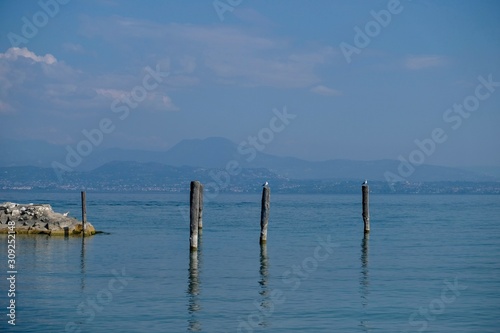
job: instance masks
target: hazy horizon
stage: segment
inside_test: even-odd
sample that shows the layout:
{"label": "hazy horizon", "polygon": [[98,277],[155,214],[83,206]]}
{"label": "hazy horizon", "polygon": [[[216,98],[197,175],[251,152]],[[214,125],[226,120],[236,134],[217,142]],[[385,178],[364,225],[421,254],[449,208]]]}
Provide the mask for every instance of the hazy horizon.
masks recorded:
{"label": "hazy horizon", "polygon": [[[237,152],[238,146],[243,142],[235,142],[227,138],[214,136],[212,137],[187,139],[182,139],[178,142],[174,143],[172,147],[153,149],[143,148],[130,148],[113,146],[109,147],[103,144],[93,150],[93,152],[101,152],[110,149],[115,149],[146,152],[153,153],[166,153],[173,148],[187,141],[198,141],[202,142],[206,140],[215,139],[221,139],[230,141],[235,146],[235,152]],[[350,159],[333,158],[327,159],[310,159],[289,155],[281,155],[278,153],[269,153],[265,151],[259,153],[267,154],[272,156],[288,158],[297,158],[297,159],[309,162],[323,162],[335,160],[351,161],[356,162],[371,162],[387,160],[394,161],[398,161],[398,158],[388,159],[373,159],[371,160],[359,158],[359,159],[354,158]],[[429,163],[425,163],[424,165],[431,166],[437,166],[454,168],[459,169],[471,169],[491,168],[500,171],[500,165],[446,165]],[[56,144],[41,140],[15,140],[15,142],[42,142],[45,144],[55,145],[61,148],[62,155],[68,155],[67,151],[64,147],[71,147],[71,145]],[[92,153],[89,157],[82,157],[85,159],[92,159]],[[13,142],[7,140],[4,142]],[[32,165],[30,162],[27,166]],[[131,161],[135,161],[132,157]],[[146,162],[138,162],[141,163],[148,163]],[[5,139],[0,136],[0,138]]]}

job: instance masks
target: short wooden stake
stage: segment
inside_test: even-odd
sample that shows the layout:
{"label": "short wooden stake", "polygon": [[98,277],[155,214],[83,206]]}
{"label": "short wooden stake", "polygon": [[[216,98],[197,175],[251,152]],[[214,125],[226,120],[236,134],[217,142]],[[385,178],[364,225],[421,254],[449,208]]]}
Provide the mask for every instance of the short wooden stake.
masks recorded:
{"label": "short wooden stake", "polygon": [[200,183],[199,190],[199,209],[198,224],[198,228],[201,229],[203,228],[203,194],[204,188],[203,184]]}
{"label": "short wooden stake", "polygon": [[370,231],[370,226],[369,205],[369,187],[367,184],[363,184],[362,187],[362,207],[363,211],[362,213],[364,224],[364,233],[369,233]]}
{"label": "short wooden stake", "polygon": [[85,237],[85,232],[86,214],[86,193],[85,191],[81,191],[81,198],[82,216],[82,237]]}
{"label": "short wooden stake", "polygon": [[267,234],[269,217],[270,205],[270,189],[268,186],[264,186],[263,189],[262,195],[261,210],[261,223],[260,244],[265,244],[267,241]]}
{"label": "short wooden stake", "polygon": [[199,211],[199,207],[200,181],[191,181],[190,188],[190,246],[191,250],[196,250],[198,247],[198,233]]}

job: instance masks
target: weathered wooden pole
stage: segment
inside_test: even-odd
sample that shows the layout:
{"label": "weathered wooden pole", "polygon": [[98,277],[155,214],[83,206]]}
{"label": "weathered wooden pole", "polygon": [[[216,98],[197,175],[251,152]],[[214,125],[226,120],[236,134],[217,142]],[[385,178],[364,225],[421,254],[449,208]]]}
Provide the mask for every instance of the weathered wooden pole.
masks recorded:
{"label": "weathered wooden pole", "polygon": [[81,191],[81,198],[82,216],[82,237],[85,237],[85,232],[86,214],[86,193],[85,191]]}
{"label": "weathered wooden pole", "polygon": [[195,251],[198,247],[198,233],[199,211],[199,207],[200,181],[191,181],[190,188],[190,249]]}
{"label": "weathered wooden pole", "polygon": [[365,182],[362,186],[362,207],[363,211],[362,213],[364,224],[364,233],[369,233],[370,231],[370,227],[369,206],[369,187],[367,183]]}
{"label": "weathered wooden pole", "polygon": [[198,224],[198,228],[201,229],[203,228],[203,218],[203,194],[204,188],[203,184],[200,183],[199,190],[199,209]]}
{"label": "weathered wooden pole", "polygon": [[267,234],[269,217],[270,203],[270,189],[268,186],[264,186],[263,189],[262,195],[261,210],[261,223],[260,244],[264,244],[267,243]]}

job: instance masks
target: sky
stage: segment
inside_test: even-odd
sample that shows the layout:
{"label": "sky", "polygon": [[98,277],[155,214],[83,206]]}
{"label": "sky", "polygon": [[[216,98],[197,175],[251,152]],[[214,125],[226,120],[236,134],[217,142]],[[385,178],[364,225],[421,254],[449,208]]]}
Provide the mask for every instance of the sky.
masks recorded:
{"label": "sky", "polygon": [[268,153],[312,160],[344,159],[369,160],[405,158],[413,162],[449,166],[500,166],[500,2],[464,0],[422,1],[409,0],[369,1],[228,0],[186,1],[49,0],[29,1],[0,0],[0,139],[39,140],[74,148],[85,139],[98,148],[113,147],[164,151],[185,139],[224,137],[236,143],[253,142]]}

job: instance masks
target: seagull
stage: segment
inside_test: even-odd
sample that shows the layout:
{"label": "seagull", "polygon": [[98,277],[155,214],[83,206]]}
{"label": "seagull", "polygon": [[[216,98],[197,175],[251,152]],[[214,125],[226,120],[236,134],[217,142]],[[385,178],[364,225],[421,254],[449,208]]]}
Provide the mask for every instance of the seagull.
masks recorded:
{"label": "seagull", "polygon": [[69,211],[65,213],[63,213],[63,216],[66,216],[64,217],[68,216],[69,212]]}
{"label": "seagull", "polygon": [[367,185],[367,180],[365,178],[365,181],[361,184],[363,185]]}
{"label": "seagull", "polygon": [[265,187],[268,186],[268,182],[267,181],[261,186]]}

